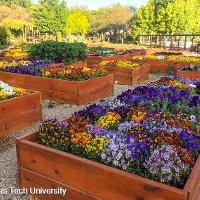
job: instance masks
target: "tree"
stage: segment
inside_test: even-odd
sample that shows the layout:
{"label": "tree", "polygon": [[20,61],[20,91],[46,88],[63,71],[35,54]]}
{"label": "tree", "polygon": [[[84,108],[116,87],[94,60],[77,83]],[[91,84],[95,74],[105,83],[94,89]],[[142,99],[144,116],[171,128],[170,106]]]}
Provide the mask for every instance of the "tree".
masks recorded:
{"label": "tree", "polygon": [[56,34],[60,32],[63,32],[66,24],[67,13],[66,10],[66,6],[64,1],[60,2],[58,1],[60,0],[41,0],[39,5],[34,5],[31,9],[31,16],[32,14],[34,24],[39,28],[40,32],[47,33]]}
{"label": "tree", "polygon": [[8,19],[21,20],[26,22],[29,23],[31,22],[31,18],[29,14],[25,8],[18,6],[6,7],[8,6],[0,6],[0,24],[3,20]]}
{"label": "tree", "polygon": [[142,6],[137,12],[136,10],[135,16],[134,14],[132,25],[133,33],[135,36],[139,34],[149,34],[166,33],[169,28],[170,25],[169,22],[166,17],[167,17],[167,8],[169,4],[175,1],[176,0],[149,0],[148,4],[146,6]]}
{"label": "tree", "polygon": [[116,42],[123,41],[126,30],[128,30],[130,23],[130,22],[132,18],[132,13],[129,7],[127,6],[123,6],[119,4],[115,4],[110,10],[109,22],[110,32],[111,36],[112,34],[111,40]]}
{"label": "tree", "polygon": [[168,23],[172,24],[171,25],[169,31],[170,32],[179,34],[182,33],[199,33],[200,31],[200,1],[198,0],[177,0],[173,3],[170,3],[167,8],[167,17]]}
{"label": "tree", "polygon": [[18,37],[22,34],[24,26],[30,27],[31,29],[32,25],[33,24],[29,23],[25,22],[25,21],[14,19],[5,19],[5,21],[4,19],[0,25],[4,28],[5,28],[6,31],[8,36],[9,37],[13,36]]}
{"label": "tree", "polygon": [[90,27],[89,34],[92,35],[100,35],[103,40],[105,36],[107,33],[107,37],[114,41],[116,41],[120,39],[121,35],[123,35],[125,30],[129,27],[132,16],[132,11],[129,7],[120,5],[121,4],[116,4],[111,7],[101,8],[97,10],[91,12],[90,15],[89,20],[91,24],[91,29]]}
{"label": "tree", "polygon": [[87,16],[83,14],[79,11],[76,11],[72,13],[68,16],[67,21],[66,28],[66,32],[69,34],[81,35],[85,35],[87,33],[90,26]]}
{"label": "tree", "polygon": [[13,5],[21,6],[27,8],[31,6],[32,2],[31,0],[0,0],[0,5],[9,6],[15,6]]}
{"label": "tree", "polygon": [[100,33],[105,32],[109,30],[109,26],[110,20],[109,22],[110,13],[110,9],[108,8],[99,8],[101,9],[91,11],[90,15],[89,16],[89,20],[91,25],[89,30],[89,34],[92,35],[94,35]]}
{"label": "tree", "polygon": [[149,0],[147,5],[140,8],[136,13],[133,19],[132,25],[134,37],[135,35],[142,34],[174,33],[180,34],[187,33],[200,33],[200,0]]}

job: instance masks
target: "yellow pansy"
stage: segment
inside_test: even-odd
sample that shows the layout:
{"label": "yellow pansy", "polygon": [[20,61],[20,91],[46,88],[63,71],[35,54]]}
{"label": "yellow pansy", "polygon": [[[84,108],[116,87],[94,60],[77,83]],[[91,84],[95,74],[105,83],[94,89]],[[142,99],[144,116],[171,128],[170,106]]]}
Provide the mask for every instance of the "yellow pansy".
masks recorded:
{"label": "yellow pansy", "polygon": [[6,92],[1,92],[0,90],[0,97],[1,99],[5,99],[8,95]]}

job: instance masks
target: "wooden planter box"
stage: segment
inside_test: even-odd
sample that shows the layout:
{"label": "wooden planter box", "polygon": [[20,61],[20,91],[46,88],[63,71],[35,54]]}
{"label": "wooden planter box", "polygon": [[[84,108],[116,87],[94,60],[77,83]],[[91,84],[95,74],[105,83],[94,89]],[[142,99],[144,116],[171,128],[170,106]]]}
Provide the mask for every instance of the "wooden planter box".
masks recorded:
{"label": "wooden planter box", "polygon": [[98,65],[100,63],[104,61],[110,61],[115,60],[113,61],[123,60],[127,60],[132,58],[133,56],[134,55],[130,56],[130,54],[126,54],[124,55],[120,55],[104,56],[87,56],[87,65],[90,66]]}
{"label": "wooden planter box", "polygon": [[128,54],[120,55],[103,56],[87,56],[87,65],[90,66],[97,65],[102,62],[105,61],[110,61],[115,60],[113,61],[124,60],[129,60],[133,58],[135,56],[140,56],[149,55],[150,51],[148,50],[144,52],[137,52]]}
{"label": "wooden planter box", "polygon": [[78,61],[69,65],[65,65],[64,63],[55,63],[57,64],[54,63],[47,66],[49,67],[58,67],[62,65],[67,66],[69,66],[70,68],[70,66],[83,67],[87,66],[87,62],[85,61]]}
{"label": "wooden planter box", "polygon": [[105,67],[105,69],[108,73],[113,74],[114,74],[114,80],[119,82],[119,84],[131,85],[148,79],[150,68],[150,66],[148,65],[143,65],[143,66],[133,69],[124,68],[120,68],[113,66],[111,66]]}
{"label": "wooden planter box", "polygon": [[6,136],[6,135],[19,130],[39,121],[42,119],[42,111],[40,102],[41,98],[40,93],[38,92],[31,92],[31,94],[25,96],[17,97],[10,99],[2,101],[0,101],[0,137],[2,137]]}
{"label": "wooden planter box", "polygon": [[43,98],[65,103],[80,105],[86,104],[90,102],[107,96],[113,93],[113,86],[114,80],[113,75],[109,75],[94,79],[83,81],[69,81],[50,78],[20,74],[4,72],[0,72],[0,79],[12,85],[41,92]]}
{"label": "wooden planter box", "polygon": [[177,72],[177,76],[180,76],[184,78],[188,78],[193,79],[200,78],[200,72],[186,71],[178,70]]}
{"label": "wooden planter box", "polygon": [[133,62],[141,64],[149,64],[150,66],[150,73],[158,73],[156,72],[162,73],[166,73],[169,67],[175,67],[175,72],[177,72],[177,70],[187,66],[189,66],[192,64],[188,62],[171,61],[163,60],[144,60],[136,59],[132,59]]}
{"label": "wooden planter box", "polygon": [[54,196],[45,195],[37,196],[41,199],[49,200],[50,199],[55,200],[59,199],[82,200],[156,200],[199,200],[200,194],[200,157],[199,157],[183,190],[179,189],[163,184],[135,175],[85,159],[38,144],[38,134],[35,133],[20,139],[17,139],[17,152],[19,176],[19,183],[20,187],[31,188],[29,187],[44,188],[54,188],[61,187],[67,189],[67,193],[65,196],[53,195]]}

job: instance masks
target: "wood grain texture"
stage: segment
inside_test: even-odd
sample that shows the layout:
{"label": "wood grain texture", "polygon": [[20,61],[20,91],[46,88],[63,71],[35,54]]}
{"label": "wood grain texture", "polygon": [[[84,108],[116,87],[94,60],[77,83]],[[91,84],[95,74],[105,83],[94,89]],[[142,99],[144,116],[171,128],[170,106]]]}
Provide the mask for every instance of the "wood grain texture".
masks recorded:
{"label": "wood grain texture", "polygon": [[184,190],[189,192],[189,196],[188,200],[198,200],[199,197],[200,199],[199,193],[200,195],[200,156],[197,160],[188,180],[184,188]]}
{"label": "wood grain texture", "polygon": [[134,69],[122,68],[114,67],[111,66],[105,67],[105,70],[109,73],[114,75],[114,79],[116,82],[117,80],[119,84],[130,85],[135,84],[148,79],[150,68],[151,67],[147,64],[146,64],[142,66]]}
{"label": "wood grain texture", "polygon": [[31,94],[24,96],[18,97],[3,101],[0,102],[0,117],[1,115],[0,122],[0,137],[3,137],[11,133],[26,127],[41,120],[42,119],[41,98],[40,93],[38,92],[31,92]]}
{"label": "wood grain texture", "polygon": [[169,67],[175,67],[175,72],[180,69],[184,67],[192,65],[190,64],[192,63],[184,62],[175,61],[159,60],[146,60],[134,59],[134,58],[130,60],[136,63],[143,64],[149,64],[150,66],[150,73],[158,73],[156,72],[162,73],[166,73]]}
{"label": "wood grain texture", "polygon": [[[109,75],[97,78],[84,81],[68,81],[42,77],[19,74],[4,72],[0,72],[0,79],[14,86],[25,88],[31,90],[40,91],[43,99],[48,99],[64,103],[67,103],[77,105],[81,105],[86,104],[90,102],[107,96],[113,93],[113,89],[114,79],[113,75]],[[84,96],[84,100],[81,100],[82,96]],[[82,64],[84,63],[79,63]]]}
{"label": "wood grain texture", "polygon": [[139,52],[131,53],[122,55],[118,55],[102,56],[87,56],[87,65],[90,66],[97,65],[103,61],[108,61],[115,60],[113,61],[122,60],[128,60],[133,58],[131,57],[137,56],[141,56],[148,55],[149,53],[149,51],[145,51],[143,52]]}
{"label": "wood grain texture", "polygon": [[20,181],[20,185],[21,187],[30,188],[35,188],[40,189],[41,187],[45,189],[54,189],[59,188],[66,189],[66,196],[53,194],[49,195],[35,195],[39,198],[45,200],[100,200],[102,199],[93,196],[85,192],[83,192],[72,187],[71,186],[60,183],[54,180],[49,179],[48,177],[42,176],[29,170],[22,168],[20,168],[20,178],[19,176]]}
{"label": "wood grain texture", "polygon": [[200,78],[200,72],[185,71],[182,71],[178,70],[177,72],[177,76],[180,76],[184,78],[188,78],[193,79]]}
{"label": "wood grain texture", "polygon": [[[53,149],[44,146],[36,143],[37,139],[37,133],[33,134],[17,140],[18,157],[18,161],[21,187],[26,185],[24,179],[23,173],[21,169],[29,170],[30,172],[35,174],[41,178],[44,177],[51,180],[76,189],[97,198],[107,200],[157,200],[186,200],[187,195],[187,191],[182,190],[169,186],[132,174],[91,161],[73,155]],[[82,194],[82,198],[84,199],[86,195]],[[40,187],[42,181],[38,181]],[[28,181],[32,183],[32,178]]]}
{"label": "wood grain texture", "polygon": [[87,59],[87,65],[90,66],[98,65],[100,63],[104,61],[113,61],[126,60],[131,58],[133,56],[131,56],[127,54],[123,55],[119,55],[103,56],[88,56]]}

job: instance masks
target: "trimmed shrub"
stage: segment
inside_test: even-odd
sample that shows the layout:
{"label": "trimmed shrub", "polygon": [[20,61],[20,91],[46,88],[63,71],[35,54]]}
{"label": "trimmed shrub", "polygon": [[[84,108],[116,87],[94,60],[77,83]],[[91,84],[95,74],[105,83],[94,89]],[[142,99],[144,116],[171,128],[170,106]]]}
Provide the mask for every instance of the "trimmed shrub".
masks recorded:
{"label": "trimmed shrub", "polygon": [[84,60],[86,59],[86,52],[87,46],[83,43],[71,43],[52,41],[44,41],[44,42],[32,46],[30,50],[30,58],[36,59],[40,59],[45,60],[56,62],[63,62],[66,64],[70,64],[77,61]]}
{"label": "trimmed shrub", "polygon": [[5,28],[4,27],[0,27],[0,45],[4,45],[7,44],[7,38],[8,36]]}

